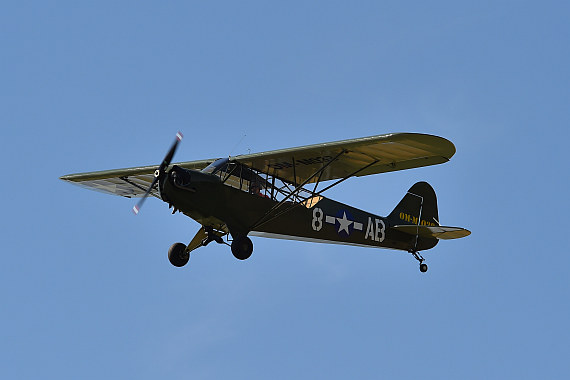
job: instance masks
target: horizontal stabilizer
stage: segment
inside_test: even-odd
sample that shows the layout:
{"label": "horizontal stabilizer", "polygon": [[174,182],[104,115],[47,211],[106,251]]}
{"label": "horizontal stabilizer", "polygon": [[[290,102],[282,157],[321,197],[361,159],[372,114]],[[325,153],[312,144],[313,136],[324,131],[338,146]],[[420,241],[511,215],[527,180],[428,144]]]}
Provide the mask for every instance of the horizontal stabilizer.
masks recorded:
{"label": "horizontal stabilizer", "polygon": [[455,239],[465,237],[472,233],[468,230],[463,228],[457,227],[436,226],[414,225],[398,225],[391,228],[412,235],[417,235],[421,237],[429,238],[446,239]]}

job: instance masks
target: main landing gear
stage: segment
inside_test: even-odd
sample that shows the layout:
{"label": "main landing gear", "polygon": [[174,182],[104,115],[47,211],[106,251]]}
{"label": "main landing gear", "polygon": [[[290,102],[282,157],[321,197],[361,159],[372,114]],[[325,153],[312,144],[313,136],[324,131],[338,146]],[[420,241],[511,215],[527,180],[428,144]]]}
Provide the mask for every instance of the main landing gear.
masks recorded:
{"label": "main landing gear", "polygon": [[240,260],[244,260],[248,259],[251,255],[253,251],[253,244],[250,238],[246,236],[242,236],[233,240],[231,246],[231,250],[234,257]]}
{"label": "main landing gear", "polygon": [[424,263],[425,260],[419,252],[413,251],[409,251],[414,257],[415,259],[419,261],[420,265],[419,267],[420,271],[420,272],[424,273],[427,272],[428,268],[427,264]]}
{"label": "main landing gear", "polygon": [[[245,260],[249,258],[253,251],[253,244],[250,238],[246,236],[241,236],[233,239],[231,246],[231,250],[234,257],[240,260]],[[174,243],[170,248],[168,252],[168,257],[171,264],[177,267],[183,267],[188,263],[191,249],[189,251],[185,244],[181,243]],[[210,228],[205,228],[206,236],[198,247],[207,245],[214,240],[216,243],[230,245],[223,241],[222,237],[218,235]]]}

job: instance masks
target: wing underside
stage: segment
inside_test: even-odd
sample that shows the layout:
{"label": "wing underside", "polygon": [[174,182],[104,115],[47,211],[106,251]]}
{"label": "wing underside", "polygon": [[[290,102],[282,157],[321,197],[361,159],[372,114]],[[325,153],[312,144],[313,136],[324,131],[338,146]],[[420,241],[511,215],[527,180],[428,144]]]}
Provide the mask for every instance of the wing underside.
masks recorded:
{"label": "wing underside", "polygon": [[[154,173],[158,166],[147,166],[143,167],[139,167],[120,169],[65,175],[61,179],[78,185],[83,187],[102,192],[130,198],[135,197],[142,197],[154,179]],[[176,165],[189,169],[201,170],[216,159],[206,160],[183,162]],[[153,196],[158,197],[158,193],[156,189],[150,192]]]}

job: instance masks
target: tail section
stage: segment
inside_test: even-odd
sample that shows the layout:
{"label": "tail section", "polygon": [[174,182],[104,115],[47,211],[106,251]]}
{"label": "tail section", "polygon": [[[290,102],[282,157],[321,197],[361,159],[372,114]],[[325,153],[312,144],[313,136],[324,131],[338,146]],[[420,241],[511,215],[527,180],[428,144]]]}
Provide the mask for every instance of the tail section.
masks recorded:
{"label": "tail section", "polygon": [[392,225],[404,225],[437,226],[439,225],[437,202],[435,191],[427,182],[418,182],[412,186],[404,197],[390,214],[387,218]]}
{"label": "tail section", "polygon": [[460,227],[453,227],[441,226],[439,223],[436,194],[432,187],[426,182],[418,182],[410,188],[404,197],[388,217],[392,229],[423,239],[455,239],[464,237],[470,235],[470,231]]}
{"label": "tail section", "polygon": [[418,182],[411,187],[403,198],[387,218],[391,231],[400,233],[409,246],[406,248],[420,263],[420,271],[425,273],[428,269],[421,254],[418,252],[432,248],[437,245],[440,239],[455,239],[464,237],[470,235],[470,231],[460,227],[453,227],[441,226],[439,222],[436,193],[433,188],[426,182]]}

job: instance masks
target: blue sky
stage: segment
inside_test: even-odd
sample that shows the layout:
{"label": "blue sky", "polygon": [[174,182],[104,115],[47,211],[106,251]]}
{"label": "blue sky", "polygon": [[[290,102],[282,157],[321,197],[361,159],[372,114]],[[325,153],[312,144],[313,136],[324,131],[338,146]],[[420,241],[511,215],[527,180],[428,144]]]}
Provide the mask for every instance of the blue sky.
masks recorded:
{"label": "blue sky", "polygon": [[[568,127],[570,120],[570,47],[569,6],[561,1],[304,2],[222,1],[202,2],[44,2],[22,1],[3,5],[0,14],[0,152],[4,168],[3,186],[0,339],[0,366],[3,378],[281,378],[558,378],[569,371],[568,240]],[[135,201],[84,190],[58,180],[64,174],[159,163],[179,129],[185,136],[174,160],[184,161],[261,151],[394,132],[422,132],[453,140],[458,152],[448,164],[350,180],[327,193],[331,198],[386,216],[414,182],[428,180],[438,193],[440,222],[473,230],[469,238],[443,242],[424,255],[431,270],[421,275],[412,256],[401,252],[254,238],[254,256],[245,262],[237,262],[226,247],[211,245],[192,256],[188,267],[179,270],[168,263],[166,251],[173,242],[188,242],[200,226],[181,215],[170,215],[166,205],[153,198],[136,218],[130,211]]]}

